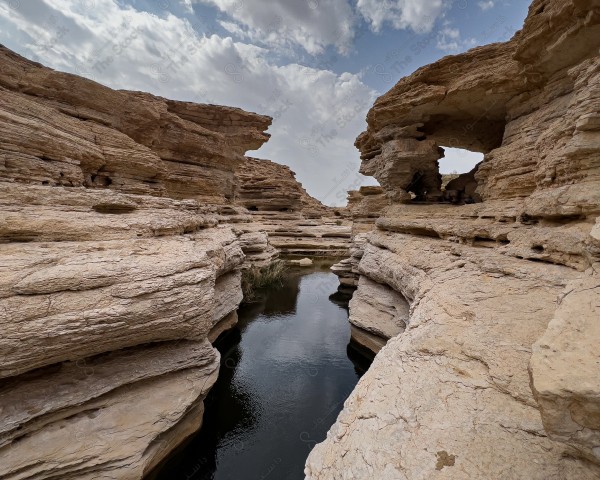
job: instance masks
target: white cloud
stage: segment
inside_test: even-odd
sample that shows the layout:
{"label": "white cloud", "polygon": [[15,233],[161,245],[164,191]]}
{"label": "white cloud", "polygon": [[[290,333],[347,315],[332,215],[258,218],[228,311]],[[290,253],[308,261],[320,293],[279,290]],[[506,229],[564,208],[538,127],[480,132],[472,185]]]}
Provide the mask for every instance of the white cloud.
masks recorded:
{"label": "white cloud", "polygon": [[488,0],[486,1],[482,1],[478,2],[478,5],[483,11],[488,10],[494,7],[495,3],[494,0]]}
{"label": "white cloud", "polygon": [[411,29],[416,32],[422,33],[431,31],[436,20],[440,17],[444,10],[445,6],[443,0],[358,0],[357,9],[375,31],[379,31],[386,22],[390,23],[395,29]]}
{"label": "white cloud", "polygon": [[442,30],[442,33],[447,36],[447,37],[452,39],[456,39],[460,38],[460,33],[459,29],[447,27]]}
{"label": "white cloud", "polygon": [[330,71],[309,68],[296,64],[280,66],[273,63],[267,49],[215,35],[209,37],[199,36],[186,20],[170,14],[161,17],[123,6],[115,0],[95,0],[95,9],[85,9],[67,0],[39,0],[34,7],[32,2],[22,2],[19,10],[10,10],[0,3],[0,42],[48,66],[92,78],[111,87],[147,91],[170,98],[235,106],[273,116],[272,138],[256,155],[289,165],[310,193],[330,204],[344,204],[347,189],[358,187],[365,179],[358,175],[359,155],[353,145],[354,139],[365,127],[365,115],[375,98],[375,92],[363,84],[359,76],[348,73],[338,75]]}
{"label": "white cloud", "polygon": [[447,26],[439,30],[436,47],[439,49],[449,53],[456,53],[464,51],[477,45],[477,41],[473,38],[465,39],[461,39],[460,29]]}
{"label": "white cloud", "polygon": [[184,8],[188,13],[193,13],[192,0],[180,0],[180,2]]}
{"label": "white cloud", "polygon": [[472,152],[467,150],[447,147],[443,147],[445,156],[439,161],[440,169],[440,173],[444,174],[453,173],[465,173],[471,171],[478,163],[482,161],[484,156],[482,153]]}
{"label": "white cloud", "polygon": [[227,30],[241,39],[255,43],[259,43],[278,50],[284,49],[289,50],[299,45],[310,54],[321,54],[327,46],[334,46],[342,54],[348,53],[357,28],[358,16],[362,16],[372,30],[379,31],[386,23],[397,29],[410,29],[419,33],[426,33],[431,31],[437,19],[441,17],[449,4],[449,0],[357,0],[355,13],[350,0],[186,0],[199,2],[217,7],[223,13],[227,15],[227,20],[221,20],[220,24]]}
{"label": "white cloud", "polygon": [[[289,48],[298,44],[311,54],[321,54],[327,46],[335,46],[340,53],[346,53],[352,41],[355,21],[353,11],[347,0],[279,0],[275,1],[255,0],[193,0],[217,7],[222,12],[237,23],[235,34],[243,33],[243,37],[278,49],[282,47]],[[233,28],[229,24],[229,32]]]}

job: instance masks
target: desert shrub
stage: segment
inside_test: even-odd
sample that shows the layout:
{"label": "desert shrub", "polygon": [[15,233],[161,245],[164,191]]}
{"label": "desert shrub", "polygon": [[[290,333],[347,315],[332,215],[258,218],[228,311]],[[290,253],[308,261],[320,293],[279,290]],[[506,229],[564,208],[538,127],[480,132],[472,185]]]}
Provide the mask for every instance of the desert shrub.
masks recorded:
{"label": "desert shrub", "polygon": [[337,226],[341,226],[343,222],[340,220],[336,220],[336,222],[335,222]]}
{"label": "desert shrub", "polygon": [[251,267],[242,271],[242,279],[243,303],[251,303],[257,300],[257,291],[265,287],[278,286],[282,286],[287,267],[283,261],[278,260],[264,267],[251,266]]}

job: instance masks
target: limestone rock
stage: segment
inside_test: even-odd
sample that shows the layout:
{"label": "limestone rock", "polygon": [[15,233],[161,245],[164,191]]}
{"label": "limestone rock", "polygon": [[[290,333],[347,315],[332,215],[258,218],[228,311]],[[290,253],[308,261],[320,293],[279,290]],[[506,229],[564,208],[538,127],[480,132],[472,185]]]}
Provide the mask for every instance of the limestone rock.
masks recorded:
{"label": "limestone rock", "polygon": [[[242,297],[238,269],[244,257],[236,236],[228,227],[211,228],[184,235],[185,225],[195,214],[175,202],[170,211],[160,199],[161,210],[171,217],[171,235],[157,228],[166,220],[150,213],[152,207],[137,209],[133,221],[107,226],[107,240],[102,240],[102,222],[84,234],[85,241],[76,241],[77,228],[60,230],[65,225],[76,225],[78,217],[93,225],[94,219],[107,216],[86,207],[99,196],[94,192],[86,199],[89,189],[79,192],[82,208],[58,202],[60,187],[34,187],[28,193],[35,199],[52,198],[56,204],[38,208],[37,218],[46,230],[27,232],[29,242],[20,242],[13,233],[27,225],[9,219],[1,238],[11,241],[0,248],[0,323],[5,334],[0,341],[0,375],[5,378],[0,393],[0,410],[5,421],[0,450],[0,475],[4,478],[99,478],[139,478],[201,425],[202,401],[218,372],[218,356],[205,340],[235,323],[235,309]],[[49,241],[65,236],[71,237],[65,241]],[[205,221],[200,213],[197,225]]]}
{"label": "limestone rock", "polygon": [[599,134],[594,122],[600,95],[598,44],[600,22],[595,1],[536,1],[532,5],[524,28],[509,42],[479,47],[460,55],[446,57],[435,63],[421,68],[406,78],[377,100],[367,117],[368,129],[356,141],[362,155],[361,172],[377,177],[391,199],[409,203],[411,191],[420,200],[437,201],[440,197],[441,178],[438,173],[437,160],[443,156],[442,146],[464,148],[486,154],[475,176],[477,194],[484,200],[531,197],[525,208],[529,215],[548,218],[564,215],[585,215],[597,212],[599,184],[597,155]]}
{"label": "limestone rock", "polygon": [[[536,401],[529,386],[528,365],[532,345],[543,333],[554,311],[554,300],[570,279],[578,278],[579,273],[566,267],[522,261],[474,247],[402,234],[380,232],[372,234],[360,264],[361,274],[401,294],[410,303],[410,317],[405,331],[387,342],[358,384],[324,442],[316,446],[308,458],[306,472],[308,479],[344,478],[339,472],[355,478],[407,479],[420,478],[503,478],[562,479],[595,478],[599,471],[587,463],[563,456],[566,448],[546,436]],[[454,464],[439,468],[439,457],[454,457]],[[363,297],[355,294],[351,314],[363,302]]]}
{"label": "limestone rock", "polygon": [[372,186],[363,186],[358,190],[348,192],[348,203],[347,207],[354,218],[360,217],[371,218],[377,218],[388,204],[387,200],[384,195],[386,193],[382,187]]}
{"label": "limestone rock", "polygon": [[254,238],[258,232],[262,232],[268,236],[268,244],[278,252],[284,255],[297,257],[316,256],[341,257],[347,255],[351,244],[352,229],[351,222],[346,221],[345,223],[338,219],[330,217],[323,217],[319,219],[307,219],[303,214],[271,212],[252,212],[252,219],[249,223],[237,225],[236,231],[241,232],[242,238],[250,234]]}
{"label": "limestone rock", "polygon": [[213,326],[207,336],[208,340],[212,343],[215,343],[220,336],[225,333],[233,329],[238,323],[238,319],[237,310],[231,312],[220,320],[215,324]]}
{"label": "limestone rock", "polygon": [[235,171],[247,150],[259,148],[266,140],[270,118],[233,108],[172,101],[139,92],[115,91],[88,80],[48,69],[0,47],[0,327],[4,333],[0,339],[0,477],[8,479],[140,479],[202,424],[203,399],[218,376],[219,354],[209,343],[237,322],[236,309],[241,300],[240,269],[250,248],[228,224],[251,220],[245,209],[224,203],[235,196],[237,185]]}
{"label": "limestone rock", "polygon": [[288,167],[268,160],[246,157],[245,161],[240,164],[237,171],[237,175],[240,184],[237,202],[252,211],[293,212],[303,212],[305,216],[317,218],[328,213],[328,208],[309,195],[295,177],[295,173]]}
{"label": "limestone rock", "polygon": [[[409,75],[376,101],[367,118],[368,128],[355,142],[362,155],[361,172],[376,177],[392,205],[383,208],[359,255],[334,266],[342,282],[359,284],[350,307],[353,339],[379,354],[358,384],[324,442],[315,446],[306,463],[307,479],[367,478],[388,479],[592,479],[600,477],[598,342],[598,266],[600,251],[597,219],[600,212],[600,131],[596,120],[600,97],[600,4],[594,0],[534,0],[523,28],[508,42],[479,47],[459,55],[446,57]],[[437,162],[446,146],[484,152],[484,160],[471,172],[454,179],[443,193]],[[387,328],[405,301],[409,306],[405,329],[385,343],[381,320]]]}
{"label": "limestone rock", "polygon": [[374,220],[380,216],[389,204],[389,200],[385,194],[384,188],[371,186],[362,186],[359,190],[348,192],[348,204],[347,209],[349,210],[353,224],[353,235],[366,232],[372,230],[374,226]]}
{"label": "limestone rock", "polygon": [[350,257],[343,260],[331,267],[331,271],[337,275],[342,285],[351,286],[358,286],[359,278],[359,274],[358,265],[364,253],[364,247],[367,242],[367,235],[363,233],[361,234],[356,234],[352,239],[352,243],[349,251]]}
{"label": "limestone rock", "polygon": [[0,454],[0,475],[4,478],[49,478],[58,475],[62,478],[140,478],[199,426],[202,420],[202,400],[217,378],[219,355],[205,339],[201,342],[180,341],[163,343],[113,352],[82,361],[68,362],[4,382],[0,392],[0,409],[3,419]]}
{"label": "limestone rock", "polygon": [[268,234],[264,231],[260,231],[245,230],[242,228],[237,228],[235,231],[238,236],[242,250],[245,255],[244,267],[248,267],[253,266],[261,268],[270,265],[279,255],[277,249],[270,243]]}
{"label": "limestone rock", "polygon": [[350,323],[382,339],[384,344],[389,339],[401,333],[405,330],[409,315],[409,305],[402,295],[386,285],[378,283],[365,276],[361,276],[358,285],[358,289],[350,302],[350,309],[351,313],[349,319]]}
{"label": "limestone rock", "polygon": [[144,194],[177,198],[199,198],[216,204],[234,196],[236,188],[235,169],[243,160],[245,151],[259,148],[269,137],[264,131],[271,123],[270,117],[245,112],[240,109],[173,101],[140,92],[116,91],[87,79],[52,70],[27,60],[0,45],[0,87],[2,94],[0,101],[0,121],[3,126],[3,141],[0,151],[0,179],[31,184],[114,189],[125,193]]}
{"label": "limestone rock", "polygon": [[303,259],[295,260],[290,260],[289,263],[299,266],[304,267],[308,267],[313,265],[313,261],[309,258],[301,258]]}
{"label": "limestone rock", "polygon": [[530,364],[530,373],[533,391],[540,408],[545,429],[550,437],[564,442],[571,446],[579,453],[596,462],[600,462],[600,407],[598,397],[600,390],[600,352],[598,352],[598,340],[600,336],[600,280],[597,269],[600,265],[596,265],[591,275],[582,277],[568,284],[559,299],[559,305],[545,333],[533,346],[533,353]]}
{"label": "limestone rock", "polygon": [[[333,257],[345,255],[348,251],[351,235],[351,223],[335,216],[335,210],[325,206],[309,195],[295,178],[295,174],[286,166],[265,160],[248,157],[239,167],[237,173],[240,183],[240,191],[236,202],[246,207],[251,215],[251,220],[237,229],[241,236],[245,245],[251,243],[250,239],[258,239],[261,233],[267,235],[268,248],[262,239],[256,242],[257,246],[263,245],[264,247],[246,247],[245,253],[250,253],[249,262],[261,266],[270,261],[274,256],[273,250],[285,255],[296,256],[326,256]],[[257,249],[252,253],[249,249]]]}
{"label": "limestone rock", "polygon": [[[0,377],[12,376],[43,366],[68,360],[73,361],[100,353],[152,342],[206,337],[215,321],[230,313],[225,309],[237,306],[214,296],[218,270],[228,271],[241,263],[243,255],[239,247],[233,244],[236,237],[226,230],[216,229],[193,238],[167,238],[118,241],[99,241],[91,243],[63,242],[59,244],[11,243],[1,247],[0,256],[3,273],[0,285],[0,323],[5,334],[0,342],[3,358]],[[236,282],[228,282],[227,287],[235,292],[230,300],[241,300],[238,277]]]}

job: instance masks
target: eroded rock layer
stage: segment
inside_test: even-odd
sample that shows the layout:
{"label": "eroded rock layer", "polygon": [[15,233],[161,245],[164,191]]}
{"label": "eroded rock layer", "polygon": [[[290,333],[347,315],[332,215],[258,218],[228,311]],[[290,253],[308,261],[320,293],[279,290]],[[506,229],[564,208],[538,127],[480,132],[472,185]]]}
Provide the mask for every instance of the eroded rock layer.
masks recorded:
{"label": "eroded rock layer", "polygon": [[308,217],[318,218],[329,213],[329,209],[307,193],[300,183],[295,179],[295,174],[289,167],[267,160],[248,157],[240,164],[237,171],[240,186],[237,202],[251,211],[301,212]]}
{"label": "eroded rock layer", "polygon": [[[308,479],[368,478],[387,479],[600,479],[600,394],[598,357],[600,292],[600,2],[593,0],[535,0],[522,30],[509,42],[477,48],[421,68],[378,99],[368,115],[368,129],[356,140],[362,156],[361,172],[377,177],[392,205],[383,209],[373,232],[357,236],[356,255],[335,267],[343,282],[359,285],[350,307],[353,338],[362,345],[379,352],[369,371],[363,376],[325,440],[312,451],[305,467]],[[475,170],[450,182],[452,197],[442,191],[437,162],[445,145],[484,152],[484,159]]]}
{"label": "eroded rock layer", "polygon": [[236,108],[173,101],[140,92],[116,91],[87,79],[49,69],[24,59],[0,45],[0,92],[0,120],[3,126],[0,171],[0,180],[32,184],[70,187],[107,188],[126,193],[166,196],[173,198],[196,198],[217,203],[234,196],[236,188],[235,170],[243,160],[245,151],[259,148],[270,137],[264,132],[271,123],[270,117],[249,113]]}
{"label": "eroded rock layer", "polygon": [[263,231],[268,235],[268,243],[280,253],[286,256],[315,256],[342,257],[348,254],[351,243],[351,222],[347,220],[342,220],[336,217],[323,217],[318,219],[308,218],[301,214],[288,214],[276,212],[265,212],[252,215],[253,219],[250,223],[237,226],[244,233]]}
{"label": "eroded rock layer", "polygon": [[359,190],[348,192],[348,199],[347,210],[350,214],[353,224],[353,234],[368,232],[373,229],[375,221],[389,204],[389,200],[385,194],[385,189],[375,186],[362,186]]}
{"label": "eroded rock layer", "polygon": [[[248,209],[251,216],[251,222],[235,226],[243,237],[255,242],[253,257],[259,262],[268,261],[272,256],[269,250],[263,251],[260,246],[268,243],[276,252],[292,256],[326,256],[335,257],[347,255],[350,246],[351,232],[351,222],[336,215],[336,210],[324,205],[309,195],[295,178],[295,174],[286,166],[267,160],[249,158],[238,167],[238,177],[240,181],[239,196],[236,202]],[[267,234],[263,240],[260,236]]]}
{"label": "eroded rock layer", "polygon": [[250,219],[244,208],[217,204],[235,196],[235,171],[247,150],[258,148],[268,137],[269,118],[232,108],[171,101],[138,92],[114,91],[85,79],[47,69],[0,48],[0,328],[0,479],[139,479],[201,425],[204,397],[216,379],[220,357],[210,342],[236,322],[236,309],[241,300],[240,269],[245,257],[239,235],[227,224]]}

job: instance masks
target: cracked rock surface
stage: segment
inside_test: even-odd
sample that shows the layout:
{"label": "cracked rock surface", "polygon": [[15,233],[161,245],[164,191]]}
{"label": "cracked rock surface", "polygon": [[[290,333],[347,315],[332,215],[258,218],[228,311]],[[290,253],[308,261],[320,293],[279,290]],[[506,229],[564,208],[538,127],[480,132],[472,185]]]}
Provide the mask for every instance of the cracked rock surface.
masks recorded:
{"label": "cracked rock surface", "polygon": [[[592,0],[534,0],[523,28],[508,42],[479,47],[460,55],[446,57],[409,75],[376,101],[367,118],[368,128],[355,142],[362,155],[361,172],[377,177],[391,206],[372,201],[372,208],[355,193],[355,215],[360,219],[377,216],[374,231],[354,236],[353,256],[333,267],[343,284],[359,285],[350,305],[353,339],[379,353],[347,401],[325,440],[310,452],[305,471],[308,480],[343,479],[595,479],[600,478],[600,357],[600,294],[598,276],[600,265],[600,128],[597,119],[600,106],[600,3]],[[482,152],[485,158],[474,170],[455,179],[443,191],[438,166],[445,145]],[[404,328],[390,329],[404,301],[409,305]]]}
{"label": "cracked rock surface", "polygon": [[0,46],[0,331],[0,479],[140,479],[202,424],[203,400],[219,374],[219,355],[210,342],[237,322],[236,309],[242,298],[240,282],[245,243],[230,225],[249,219],[246,211],[231,204],[238,188],[235,172],[246,151],[258,148],[267,140],[270,118],[234,108],[173,101],[138,92],[115,91],[91,81],[42,67]]}

